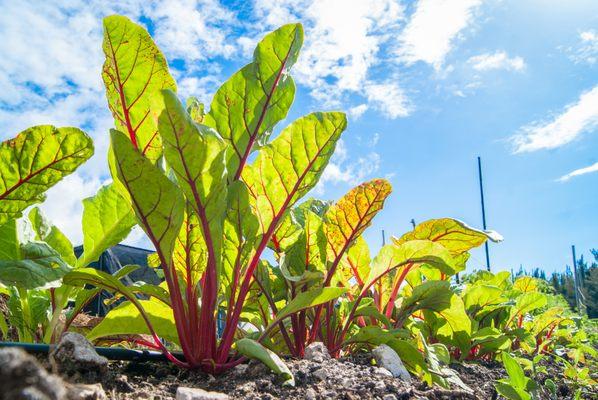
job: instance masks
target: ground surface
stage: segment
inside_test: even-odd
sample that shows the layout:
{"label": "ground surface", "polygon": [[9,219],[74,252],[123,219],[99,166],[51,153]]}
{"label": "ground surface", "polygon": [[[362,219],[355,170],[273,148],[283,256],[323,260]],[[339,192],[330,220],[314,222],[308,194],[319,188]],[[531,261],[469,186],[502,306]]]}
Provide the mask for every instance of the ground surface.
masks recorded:
{"label": "ground surface", "polygon": [[399,399],[489,399],[496,398],[492,382],[502,376],[502,370],[479,364],[469,364],[465,366],[456,366],[463,381],[474,389],[475,393],[471,394],[462,390],[428,389],[424,383],[415,381],[408,383],[383,374],[379,368],[369,365],[367,356],[357,359],[327,360],[321,363],[317,363],[305,360],[287,360],[288,365],[295,377],[296,383],[295,387],[283,387],[277,377],[260,364],[254,363],[238,367],[222,375],[214,377],[200,372],[181,370],[168,364],[132,363],[117,362],[110,365],[109,373],[101,378],[97,376],[73,377],[72,381],[90,383],[101,382],[108,395],[114,399],[173,399],[179,386],[196,387],[228,394],[233,399],[382,399],[386,400]]}

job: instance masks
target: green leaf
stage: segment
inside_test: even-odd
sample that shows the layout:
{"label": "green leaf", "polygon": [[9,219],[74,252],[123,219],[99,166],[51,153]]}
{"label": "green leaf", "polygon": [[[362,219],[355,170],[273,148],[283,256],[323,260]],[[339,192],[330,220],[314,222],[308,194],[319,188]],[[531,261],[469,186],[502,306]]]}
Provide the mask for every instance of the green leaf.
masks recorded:
{"label": "green leaf", "polygon": [[20,260],[0,260],[0,283],[9,286],[14,286],[25,289],[36,289],[58,287],[61,283],[61,278],[70,271],[70,268],[65,262],[58,253],[47,244],[42,242],[31,242],[20,245]]}
{"label": "green leaf", "polygon": [[506,300],[503,296],[502,298],[503,290],[495,286],[483,284],[479,284],[475,285],[471,285],[467,287],[462,296],[466,309],[470,312],[474,314],[479,310],[489,306],[499,304]]}
{"label": "green leaf", "polygon": [[102,73],[109,108],[113,115],[116,128],[126,134],[133,145],[145,156],[152,161],[156,161],[163,152],[158,131],[157,118],[164,107],[158,100],[162,89],[176,90],[176,85],[169,73],[166,60],[145,29],[123,16],[114,15],[104,18],[104,33],[103,50],[106,57]]}
{"label": "green leaf", "polygon": [[[102,337],[119,335],[150,334],[150,331],[143,317],[135,305],[128,301],[121,304],[110,311],[99,324],[95,326],[87,336],[88,340],[94,340]],[[178,343],[178,336],[173,315],[172,308],[159,301],[153,300],[137,300],[147,315],[157,335],[162,338],[174,343]]]}
{"label": "green leaf", "polygon": [[119,243],[127,237],[133,227],[136,223],[135,215],[129,201],[119,193],[118,189],[114,184],[110,184],[99,189],[95,196],[83,200],[83,216],[82,220],[83,228],[83,247],[84,251],[78,261],[78,266],[84,267],[97,260],[105,250]]}
{"label": "green leaf", "polygon": [[220,260],[219,256],[222,243],[223,219],[227,202],[227,189],[224,159],[225,144],[214,130],[203,125],[196,124],[187,113],[183,106],[172,91],[162,91],[165,107],[164,111],[160,114],[159,123],[160,134],[164,144],[164,154],[166,159],[176,176],[178,183],[198,217],[205,242],[208,257],[215,257],[210,262],[216,269],[216,276],[219,276]]}
{"label": "green leaf", "polygon": [[249,189],[252,207],[259,221],[260,232],[270,235],[274,232],[276,225],[291,206],[314,187],[333,153],[337,141],[346,127],[346,118],[344,114],[336,112],[312,113],[297,120],[283,130],[277,138],[259,151],[256,161],[243,170],[243,178]]}
{"label": "green leaf", "polygon": [[339,297],[344,294],[347,290],[343,288],[333,287],[325,287],[321,288],[316,288],[300,293],[289,302],[283,309],[279,311],[274,320],[270,324],[271,327],[290,315],[315,306],[326,303]]}
{"label": "green leaf", "polygon": [[453,260],[450,253],[445,247],[438,243],[427,240],[412,240],[398,245],[390,244],[383,247],[372,262],[370,273],[364,284],[364,290],[381,277],[397,267],[409,264],[420,264],[424,263],[435,267],[448,274],[453,273]]}
{"label": "green leaf", "polygon": [[21,230],[19,226],[22,222],[22,220],[16,220],[12,219],[3,225],[0,225],[0,260],[20,260],[20,247],[21,241],[19,236]]}
{"label": "green leaf", "polygon": [[498,381],[494,384],[497,391],[500,395],[510,400],[532,400],[531,396],[522,389],[514,387],[507,383]]}
{"label": "green leaf", "polygon": [[452,254],[460,254],[481,245],[488,239],[495,242],[502,242],[502,236],[493,231],[483,231],[472,228],[460,221],[449,218],[429,220],[419,224],[412,231],[405,234],[399,238],[393,238],[394,244],[401,244],[410,240],[418,239],[421,240],[425,239],[440,243],[448,249]]}
{"label": "green leaf", "polygon": [[516,303],[510,310],[510,316],[512,320],[515,316],[524,315],[534,310],[544,307],[547,303],[547,298],[545,294],[538,292],[525,292],[517,298]]}
{"label": "green leaf", "polygon": [[180,231],[184,216],[184,200],[177,187],[154,165],[135,148],[123,133],[111,130],[112,145],[116,161],[116,167],[119,180],[128,191],[139,222],[163,260],[167,264],[164,268],[170,265],[175,241]]}
{"label": "green leaf", "polygon": [[203,122],[205,115],[204,104],[200,102],[197,98],[192,96],[192,97],[187,98],[186,103],[186,110],[189,115],[193,121],[199,124]]}
{"label": "green leaf", "polygon": [[442,311],[450,307],[451,302],[451,298],[454,294],[450,288],[450,283],[446,281],[426,281],[414,288],[410,296],[402,301],[398,314],[399,318],[405,318],[419,310],[430,310],[438,312]]}
{"label": "green leaf", "polygon": [[29,213],[28,217],[36,234],[36,240],[45,242],[57,252],[67,264],[73,266],[77,263],[72,244],[68,238],[55,226],[50,223],[38,207],[34,207]]}
{"label": "green leaf", "polygon": [[224,229],[222,261],[224,273],[222,283],[228,292],[233,289],[234,275],[237,270],[237,278],[243,276],[242,269],[248,265],[248,259],[251,254],[254,247],[257,232],[259,228],[258,221],[251,208],[248,189],[244,182],[240,181],[235,181],[229,186],[226,213],[224,224]]}
{"label": "green leaf", "polygon": [[93,141],[84,132],[76,128],[58,128],[48,125],[41,125],[32,127],[20,133],[14,138],[0,143],[0,159],[2,163],[0,167],[0,226],[11,219],[15,219],[21,216],[23,211],[31,205],[43,201],[45,197],[44,192],[74,171],[93,155]]}
{"label": "green leaf", "polygon": [[249,358],[259,360],[274,372],[282,377],[285,381],[283,385],[288,386],[295,386],[294,378],[290,370],[281,358],[275,353],[254,340],[248,338],[244,338],[236,341],[236,348],[239,353]]}
{"label": "green leaf", "polygon": [[510,379],[510,384],[516,388],[525,389],[527,383],[526,380],[525,374],[523,369],[516,360],[506,352],[503,352],[501,356],[503,364],[508,375]]}
{"label": "green leaf", "polygon": [[266,36],[257,46],[252,63],[242,68],[218,89],[211,104],[210,111],[205,117],[204,122],[208,125],[215,128],[230,145],[230,149],[227,153],[227,168],[231,179],[237,179],[249,155],[257,146],[265,143],[275,124],[285,118],[294,98],[295,86],[288,72],[296,60],[303,41],[303,30],[301,24],[290,24],[282,27]]}

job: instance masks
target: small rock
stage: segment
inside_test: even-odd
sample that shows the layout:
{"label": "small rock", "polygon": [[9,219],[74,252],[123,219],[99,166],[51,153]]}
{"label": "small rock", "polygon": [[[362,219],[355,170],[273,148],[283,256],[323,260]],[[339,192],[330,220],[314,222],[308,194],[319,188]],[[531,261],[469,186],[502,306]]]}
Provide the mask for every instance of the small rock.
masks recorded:
{"label": "small rock", "polygon": [[393,377],[393,374],[387,369],[382,367],[378,367],[374,369],[373,373],[382,376],[386,376]]}
{"label": "small rock", "polygon": [[397,400],[397,399],[396,395],[395,395],[391,393],[392,394],[385,394],[382,399],[385,400]]}
{"label": "small rock", "polygon": [[327,371],[323,368],[319,368],[321,369],[318,369],[312,373],[315,378],[324,381],[322,380],[326,380],[328,376]]}
{"label": "small rock", "polygon": [[308,345],[305,349],[305,359],[316,362],[321,362],[327,360],[331,358],[329,353],[325,345],[321,342],[315,342]]}
{"label": "small rock", "polygon": [[66,374],[78,372],[92,372],[100,374],[106,373],[108,369],[108,360],[104,357],[98,355],[93,346],[85,337],[77,333],[67,332],[61,336],[60,340],[56,346],[50,351],[49,358],[51,363],[55,371]]}
{"label": "small rock", "polygon": [[223,393],[206,391],[202,389],[198,388],[178,387],[176,394],[176,400],[229,400],[229,396]]}
{"label": "small rock", "polygon": [[322,397],[327,400],[333,400],[338,399],[338,394],[336,391],[332,390],[328,390],[322,393]]}
{"label": "small rock", "polygon": [[381,392],[385,390],[386,390],[386,384],[382,381],[377,381],[374,386],[374,389]]}
{"label": "small rock", "polygon": [[308,400],[315,400],[317,399],[317,395],[314,389],[310,388],[307,388],[305,392],[305,399]]}
{"label": "small rock", "polygon": [[122,392],[129,393],[134,391],[135,390],[133,386],[128,382],[128,379],[127,375],[122,374],[115,376],[114,381],[115,383],[117,388]]}
{"label": "small rock", "polygon": [[71,385],[68,390],[68,400],[106,400],[107,398],[106,394],[101,384],[97,383],[98,384],[83,384]]}
{"label": "small rock", "polygon": [[233,370],[233,373],[238,376],[242,376],[246,374],[248,369],[248,364],[241,364],[236,366],[235,366]]}
{"label": "small rock", "polygon": [[352,387],[354,382],[349,378],[344,378],[341,383],[341,384],[343,387],[348,389]]}
{"label": "small rock", "polygon": [[391,372],[394,377],[402,379],[408,382],[411,382],[411,377],[406,369],[397,353],[391,348],[387,345],[383,344],[374,349],[372,353],[377,362],[379,366],[385,368]]}
{"label": "small rock", "polygon": [[66,398],[67,390],[62,380],[58,377],[48,373],[37,361],[35,358],[19,348],[5,348],[0,350],[0,397],[8,399],[62,400]]}

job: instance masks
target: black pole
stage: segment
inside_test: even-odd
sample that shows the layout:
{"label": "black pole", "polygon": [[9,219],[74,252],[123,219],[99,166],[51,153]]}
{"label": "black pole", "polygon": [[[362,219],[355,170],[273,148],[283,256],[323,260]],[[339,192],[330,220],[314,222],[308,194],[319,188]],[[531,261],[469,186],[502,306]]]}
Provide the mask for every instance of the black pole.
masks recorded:
{"label": "black pole", "polygon": [[412,224],[413,228],[414,230],[416,226],[416,223],[414,219],[412,218],[410,222]]}
{"label": "black pole", "polygon": [[382,245],[384,246],[386,244],[385,237],[385,232],[386,231],[382,230]]}
{"label": "black pole", "polygon": [[[481,201],[482,212],[483,228],[485,231],[487,228],[486,222],[485,207],[484,197],[483,184],[483,180],[481,163],[481,159],[478,155],[477,159],[478,163],[479,182]],[[484,244],[485,248],[486,261],[487,265],[487,270],[490,271],[491,269],[490,265],[489,250],[488,243],[487,240]]]}
{"label": "black pole", "polygon": [[578,289],[579,285],[577,270],[577,266],[576,255],[575,246],[573,245],[571,246],[572,250],[573,266],[574,280],[574,284],[575,298],[577,307],[577,311],[581,314],[581,307]]}

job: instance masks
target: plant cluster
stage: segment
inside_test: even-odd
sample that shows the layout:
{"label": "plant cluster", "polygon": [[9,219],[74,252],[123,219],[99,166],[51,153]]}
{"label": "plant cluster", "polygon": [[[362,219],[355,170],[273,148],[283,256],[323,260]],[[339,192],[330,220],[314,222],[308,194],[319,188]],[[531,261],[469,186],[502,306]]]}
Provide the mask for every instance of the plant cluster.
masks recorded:
{"label": "plant cluster", "polygon": [[[292,383],[292,376],[278,355],[303,356],[307,345],[321,340],[335,357],[385,343],[398,353],[410,371],[431,384],[464,386],[449,365],[452,361],[498,357],[502,353],[516,350],[534,357],[566,348],[576,366],[595,354],[580,330],[571,329],[578,322],[558,307],[548,307],[549,297],[537,291],[537,280],[525,277],[512,282],[508,273],[472,275],[463,286],[451,286],[451,277],[464,270],[470,250],[489,240],[500,241],[498,233],[477,230],[449,217],[426,221],[381,248],[373,258],[362,235],[392,192],[389,182],[377,178],[355,187],[334,203],[304,197],[315,187],[348,123],[341,112],[314,112],[291,122],[276,135],[271,135],[277,124],[287,117],[296,89],[289,71],[298,58],[303,39],[302,25],[288,24],[265,36],[257,45],[251,62],[238,71],[218,89],[207,112],[195,97],[181,103],[166,61],[146,30],[120,15],[105,18],[103,48],[106,58],[102,73],[109,108],[114,118],[108,163],[114,181],[83,202],[83,254],[76,259],[71,242],[35,208],[22,215],[30,206],[43,200],[43,192],[80,166],[93,152],[92,140],[80,129],[39,126],[26,130],[0,146],[0,291],[8,300],[8,322],[0,317],[0,330],[5,337],[12,328],[20,340],[51,342],[71,327],[72,321],[102,289],[123,301],[86,335],[90,340],[123,337],[135,344],[161,351],[178,366],[219,373],[250,358],[259,359]],[[165,277],[160,286],[140,282],[128,287],[120,280],[138,267],[130,264],[113,275],[89,267],[105,250],[122,241],[136,224],[142,228],[156,250],[147,261]]]}

